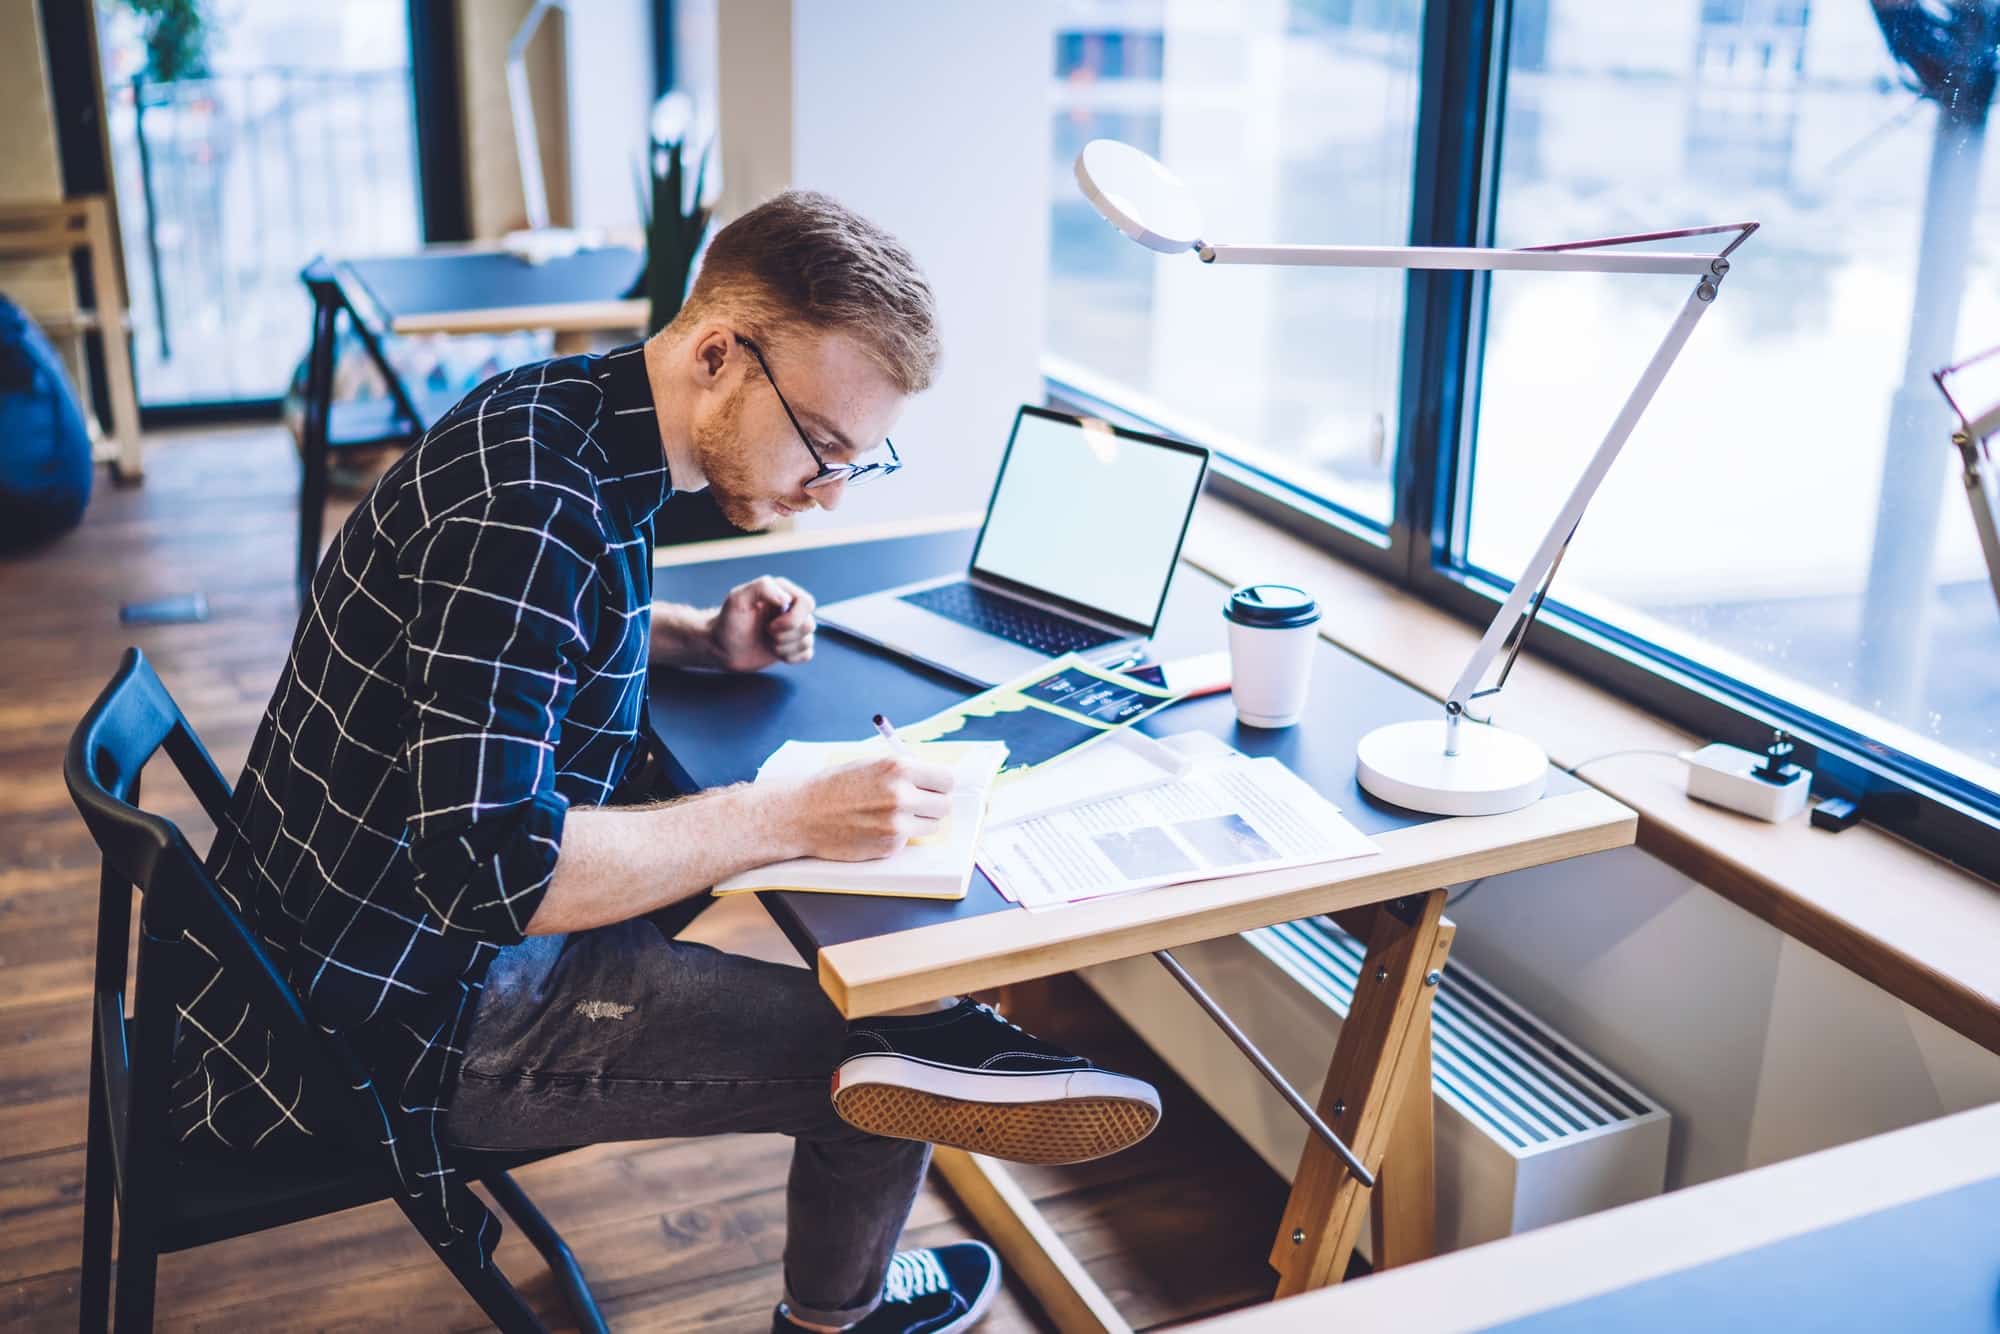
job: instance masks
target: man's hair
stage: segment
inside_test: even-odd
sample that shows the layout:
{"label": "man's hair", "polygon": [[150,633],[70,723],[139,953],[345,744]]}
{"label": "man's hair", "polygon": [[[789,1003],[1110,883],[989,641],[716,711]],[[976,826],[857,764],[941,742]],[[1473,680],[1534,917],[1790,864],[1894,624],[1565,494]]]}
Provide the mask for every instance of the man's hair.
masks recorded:
{"label": "man's hair", "polygon": [[841,333],[855,339],[905,394],[919,393],[932,384],[940,352],[933,292],[907,249],[890,234],[826,195],[808,190],[789,190],[761,204],[727,224],[714,237],[687,299],[672,325],[683,330],[717,315],[742,323],[746,334],[763,341],[779,341],[794,332]]}

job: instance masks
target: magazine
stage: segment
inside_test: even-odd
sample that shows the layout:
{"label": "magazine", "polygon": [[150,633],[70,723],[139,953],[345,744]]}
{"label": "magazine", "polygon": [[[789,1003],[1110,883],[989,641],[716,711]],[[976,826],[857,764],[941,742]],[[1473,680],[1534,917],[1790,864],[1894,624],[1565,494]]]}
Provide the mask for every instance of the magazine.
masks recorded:
{"label": "magazine", "polygon": [[1250,758],[1233,754],[1200,762],[1183,777],[1139,791],[987,830],[980,844],[977,861],[1006,897],[1027,907],[1040,908],[1177,883],[1373,855],[1379,849],[1322,796],[1273,757]]}

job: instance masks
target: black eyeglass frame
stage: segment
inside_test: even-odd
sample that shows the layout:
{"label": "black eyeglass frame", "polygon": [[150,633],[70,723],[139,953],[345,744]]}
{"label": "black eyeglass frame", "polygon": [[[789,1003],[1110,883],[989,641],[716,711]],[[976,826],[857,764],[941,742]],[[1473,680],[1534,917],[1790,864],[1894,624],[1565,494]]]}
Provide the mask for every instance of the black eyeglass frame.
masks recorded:
{"label": "black eyeglass frame", "polygon": [[903,464],[891,440],[886,436],[882,442],[889,454],[889,460],[864,463],[827,464],[776,382],[764,354],[754,341],[742,334],[734,334],[734,340],[750,353],[759,366],[804,446],[818,467],[818,472],[806,482],[805,489],[811,490],[840,482],[850,485],[860,485],[865,481],[888,476],[900,470]]}

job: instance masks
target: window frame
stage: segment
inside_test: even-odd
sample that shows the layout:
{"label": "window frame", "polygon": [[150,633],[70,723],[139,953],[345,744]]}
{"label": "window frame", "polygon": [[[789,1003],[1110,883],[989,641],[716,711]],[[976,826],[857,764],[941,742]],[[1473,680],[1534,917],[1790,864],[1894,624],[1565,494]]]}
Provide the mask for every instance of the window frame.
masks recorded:
{"label": "window frame", "polygon": [[[1207,487],[1223,499],[1476,625],[1487,624],[1512,585],[1464,559],[1489,282],[1482,274],[1411,271],[1406,289],[1398,444],[1393,471],[1392,519],[1386,531],[1203,440],[1215,451]],[[2000,796],[1842,724],[1565,604],[1557,582],[1531,634],[1537,654],[1696,736],[1760,750],[1778,726],[1800,742],[1799,759],[1814,771],[1814,792],[1857,800],[1866,820],[2000,885]],[[1429,0],[1423,20],[1410,245],[1485,245],[1493,239],[1512,12],[1512,0]],[[1045,388],[1051,403],[1158,433],[1176,434],[1098,385],[1082,385],[1045,366]]]}

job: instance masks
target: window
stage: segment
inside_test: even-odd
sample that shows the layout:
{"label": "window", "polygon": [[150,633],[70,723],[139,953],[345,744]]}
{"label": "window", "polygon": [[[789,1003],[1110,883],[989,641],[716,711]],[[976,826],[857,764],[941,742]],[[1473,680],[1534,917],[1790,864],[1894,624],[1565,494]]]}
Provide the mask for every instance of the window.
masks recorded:
{"label": "window", "polygon": [[1059,7],[1054,45],[1048,341],[1058,372],[1170,429],[1224,448],[1235,458],[1386,530],[1392,517],[1405,280],[1400,272],[1204,268],[1188,257],[1149,255],[1107,228],[1081,196],[1072,174],[1075,155],[1093,137],[1120,138],[1164,158],[1200,192],[1216,239],[1400,243],[1409,229],[1421,8],[1417,0],[1304,0],[1220,6],[1169,0],[1068,0]]}
{"label": "window", "polygon": [[315,254],[403,252],[417,245],[419,208],[408,18],[406,0],[212,4],[185,43],[147,39],[148,26],[123,0],[98,0],[109,143],[130,292],[139,396],[146,407],[278,398],[288,387],[310,323],[310,300],[297,274]]}
{"label": "window", "polygon": [[[1746,217],[1763,222],[1595,501],[1564,564],[1553,597],[1665,650],[1993,793],[2000,786],[2000,627],[1948,444],[1952,421],[1928,372],[2000,337],[2000,162],[1968,118],[1948,119],[1907,85],[1868,6],[1750,1],[1629,7],[1549,0],[1540,50],[1509,65],[1495,198],[1495,244],[1511,246]],[[1498,274],[1489,288],[1464,560],[1507,579],[1516,573],[1687,293],[1681,279]]]}
{"label": "window", "polygon": [[1863,797],[1869,818],[2000,879],[2000,630],[1949,444],[1951,420],[1928,372],[2000,340],[2000,165],[1984,134],[1999,61],[1985,5],[1804,0],[1676,0],[1645,6],[1577,0],[1344,0],[1223,6],[1166,0],[1067,0],[1054,47],[1048,367],[1055,395],[1211,444],[1260,511],[1467,617],[1490,617],[1688,294],[1687,279],[1523,273],[1413,281],[1426,318],[1405,322],[1403,274],[1210,267],[1146,253],[1106,228],[1075,189],[1070,163],[1090,137],[1120,137],[1159,156],[1201,193],[1215,240],[1529,245],[1702,223],[1762,222],[1585,519],[1552,591],[1545,651],[1694,733],[1748,744],[1777,720],[1812,743],[1823,788]]}

